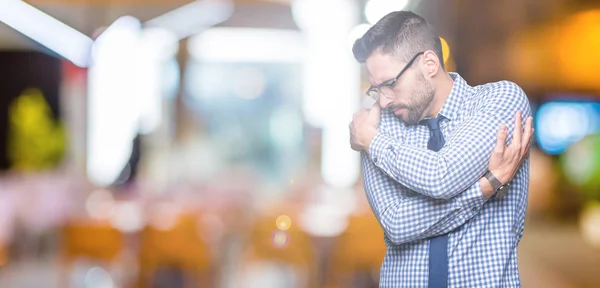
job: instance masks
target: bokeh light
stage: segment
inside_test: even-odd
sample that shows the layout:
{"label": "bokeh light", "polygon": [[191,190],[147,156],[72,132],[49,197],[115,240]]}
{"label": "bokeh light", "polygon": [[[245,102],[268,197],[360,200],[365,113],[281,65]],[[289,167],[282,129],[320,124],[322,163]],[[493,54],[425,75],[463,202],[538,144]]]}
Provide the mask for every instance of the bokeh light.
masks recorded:
{"label": "bokeh light", "polygon": [[158,230],[165,231],[172,229],[176,224],[180,214],[181,214],[181,208],[175,204],[170,202],[165,202],[161,203],[157,203],[154,205],[151,213],[148,213],[148,224],[154,228]]}
{"label": "bokeh light", "polygon": [[136,202],[132,201],[122,201],[116,204],[115,212],[111,218],[111,222],[112,226],[124,232],[128,233],[132,233],[141,230],[143,225],[143,221],[141,209],[140,205]]}
{"label": "bokeh light", "polygon": [[581,214],[580,221],[580,227],[583,238],[590,244],[596,247],[600,247],[600,202],[592,202],[585,206]]}
{"label": "bokeh light", "polygon": [[291,239],[290,235],[287,231],[277,230],[272,233],[271,238],[272,245],[276,248],[282,249],[287,247],[289,244]]}
{"label": "bokeh light", "polygon": [[569,181],[584,192],[588,199],[600,200],[600,134],[596,134],[587,136],[570,147],[561,157],[565,175]]}
{"label": "bokeh light", "polygon": [[403,10],[407,6],[410,1],[408,0],[370,0],[365,6],[365,16],[369,23],[374,24],[378,22],[382,18],[389,13],[393,11]]}
{"label": "bokeh light", "polygon": [[87,197],[86,204],[86,209],[88,214],[91,218],[98,219],[109,219],[114,213],[116,209],[115,201],[110,191],[103,189],[98,190],[94,191]]}
{"label": "bokeh light", "polygon": [[597,87],[598,79],[597,68],[600,63],[600,48],[600,39],[598,36],[600,33],[600,9],[579,12],[573,15],[563,22],[556,34],[560,37],[555,44],[550,46],[556,46],[558,67],[555,68],[560,76],[568,83],[577,87]]}
{"label": "bokeh light", "polygon": [[291,226],[292,222],[290,217],[286,215],[281,215],[277,217],[276,221],[276,225],[279,230],[288,230]]}
{"label": "bokeh light", "polygon": [[444,38],[440,37],[441,45],[442,46],[443,62],[446,63],[448,62],[450,55],[450,48],[448,43]]}
{"label": "bokeh light", "polygon": [[100,267],[93,267],[86,273],[84,281],[85,283],[85,287],[94,287],[111,288],[116,287],[112,278],[108,271]]}
{"label": "bokeh light", "polygon": [[546,153],[553,154],[557,154],[561,153],[571,144],[579,140],[585,136],[599,131],[600,127],[600,104],[591,102],[549,102],[540,106],[535,119],[537,141],[539,145]]}

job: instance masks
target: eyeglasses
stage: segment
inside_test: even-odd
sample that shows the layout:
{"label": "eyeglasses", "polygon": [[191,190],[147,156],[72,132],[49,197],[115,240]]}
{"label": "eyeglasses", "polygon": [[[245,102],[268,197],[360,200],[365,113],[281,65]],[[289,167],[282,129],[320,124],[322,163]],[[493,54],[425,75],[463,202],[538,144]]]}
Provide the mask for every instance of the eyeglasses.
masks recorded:
{"label": "eyeglasses", "polygon": [[373,99],[378,102],[382,93],[388,98],[387,94],[382,92],[383,89],[389,89],[395,96],[395,92],[393,90],[394,86],[398,80],[408,69],[419,56],[426,52],[420,52],[413,56],[413,57],[399,73],[395,78],[385,81],[381,84],[376,86],[372,86],[367,90],[366,94]]}

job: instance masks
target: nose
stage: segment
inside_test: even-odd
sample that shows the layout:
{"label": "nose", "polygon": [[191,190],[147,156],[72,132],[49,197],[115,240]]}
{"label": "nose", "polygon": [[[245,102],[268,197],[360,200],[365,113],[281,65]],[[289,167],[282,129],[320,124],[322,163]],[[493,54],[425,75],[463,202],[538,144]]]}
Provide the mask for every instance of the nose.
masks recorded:
{"label": "nose", "polygon": [[382,94],[379,100],[380,104],[380,106],[383,108],[387,107],[390,103],[391,105],[392,100],[387,97],[386,97],[383,95]]}

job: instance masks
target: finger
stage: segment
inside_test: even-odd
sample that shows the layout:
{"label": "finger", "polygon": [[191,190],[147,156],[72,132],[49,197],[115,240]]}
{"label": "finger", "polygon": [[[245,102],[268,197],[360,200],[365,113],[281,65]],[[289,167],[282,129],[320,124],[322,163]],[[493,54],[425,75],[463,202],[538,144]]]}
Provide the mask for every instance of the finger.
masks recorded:
{"label": "finger", "polygon": [[534,130],[532,127],[531,130],[529,137],[523,140],[526,142],[526,145],[523,145],[524,147],[523,151],[521,151],[520,161],[521,165],[524,161],[526,159],[529,157],[531,148],[531,144],[533,141]]}
{"label": "finger", "polygon": [[519,150],[520,150],[522,137],[522,128],[523,130],[522,122],[522,118],[521,111],[518,111],[515,117],[515,123],[513,135],[511,143],[512,148]]}
{"label": "finger", "polygon": [[507,136],[507,126],[505,125],[501,125],[498,130],[497,135],[497,140],[496,145],[494,151],[497,153],[503,153],[505,148]]}
{"label": "finger", "polygon": [[363,113],[364,113],[364,108],[361,109],[353,114],[352,122],[353,120],[353,122],[356,121],[357,118]]}
{"label": "finger", "polygon": [[521,155],[525,154],[527,150],[527,146],[530,144],[532,136],[532,129],[533,131],[532,124],[532,118],[531,116],[527,118],[525,126],[525,130],[522,136],[521,147]]}
{"label": "finger", "polygon": [[368,119],[368,123],[375,125],[379,124],[380,119],[381,115],[381,109],[378,103],[376,103],[372,106],[374,107],[369,111]]}
{"label": "finger", "polygon": [[349,138],[349,142],[351,149],[356,151],[356,148],[354,144],[355,144],[354,137],[353,129],[351,125],[350,124],[349,131],[350,129]]}
{"label": "finger", "polygon": [[381,105],[380,107],[379,102],[376,102],[372,107],[371,111],[376,111],[374,112],[380,113],[381,111]]}
{"label": "finger", "polygon": [[531,137],[530,137],[526,152],[526,157],[528,157],[530,153],[531,149],[530,151],[531,144],[533,141],[533,140],[535,133],[535,129],[532,128],[532,130]]}
{"label": "finger", "polygon": [[525,159],[529,156],[530,152],[531,145],[531,141],[528,141],[528,143],[526,147],[525,152],[523,156],[523,159]]}
{"label": "finger", "polygon": [[530,141],[526,148],[525,153],[520,157],[519,166],[517,167],[521,167],[521,166],[524,162],[529,156],[530,152],[530,145],[531,147]]}

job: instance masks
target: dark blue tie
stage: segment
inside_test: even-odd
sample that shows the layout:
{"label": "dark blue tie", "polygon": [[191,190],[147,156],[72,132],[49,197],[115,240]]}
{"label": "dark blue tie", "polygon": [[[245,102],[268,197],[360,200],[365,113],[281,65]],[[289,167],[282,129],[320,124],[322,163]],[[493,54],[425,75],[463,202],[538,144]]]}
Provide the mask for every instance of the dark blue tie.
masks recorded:
{"label": "dark blue tie", "polygon": [[[430,240],[429,253],[429,288],[443,288],[447,287],[448,269],[448,254],[447,250],[448,242],[448,235],[435,236]],[[445,141],[439,126],[439,118],[432,118],[421,121],[424,124],[430,129],[430,137],[427,146],[429,150],[438,151],[443,147]]]}

